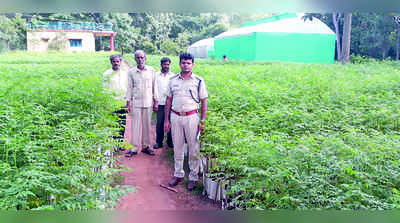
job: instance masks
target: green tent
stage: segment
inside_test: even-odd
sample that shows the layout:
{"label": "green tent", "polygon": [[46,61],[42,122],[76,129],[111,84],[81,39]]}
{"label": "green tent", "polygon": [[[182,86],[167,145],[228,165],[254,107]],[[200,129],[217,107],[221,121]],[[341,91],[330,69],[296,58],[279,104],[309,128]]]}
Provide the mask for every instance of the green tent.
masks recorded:
{"label": "green tent", "polygon": [[270,17],[260,24],[256,20],[255,25],[247,24],[247,26],[227,31],[215,37],[214,43],[215,57],[222,59],[223,55],[226,55],[228,59],[233,59],[251,61],[259,61],[263,60],[320,63],[334,63],[336,34],[325,24],[316,18],[304,21],[300,15],[288,16],[279,16]]}

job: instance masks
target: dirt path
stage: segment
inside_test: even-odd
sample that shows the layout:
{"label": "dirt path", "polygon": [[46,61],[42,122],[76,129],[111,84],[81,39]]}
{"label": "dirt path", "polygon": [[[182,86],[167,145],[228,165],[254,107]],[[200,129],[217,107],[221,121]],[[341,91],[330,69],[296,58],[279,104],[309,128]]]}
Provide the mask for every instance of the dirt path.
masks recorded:
{"label": "dirt path", "polygon": [[[128,185],[136,187],[136,192],[130,193],[126,197],[121,197],[116,210],[219,210],[220,206],[206,197],[187,191],[186,187],[186,183],[181,183],[174,188],[177,189],[178,193],[173,192],[161,187],[160,184],[168,185],[169,180],[173,177],[173,167],[171,164],[169,153],[173,153],[168,149],[164,148],[155,150],[156,156],[151,156],[141,153],[131,158],[127,158],[120,154],[119,163],[132,169],[128,172],[123,172],[124,180],[122,185]],[[154,144],[155,134],[155,127],[153,124],[153,140],[152,144]]]}
{"label": "dirt path", "polygon": [[[116,210],[219,210],[221,206],[204,196],[199,195],[199,190],[197,193],[187,191],[186,186],[186,181],[176,186],[178,193],[173,192],[161,187],[160,184],[167,185],[173,176],[173,166],[170,160],[172,151],[164,148],[155,150],[156,156],[151,156],[141,153],[131,158],[127,158],[121,153],[118,162],[132,170],[120,174],[125,177],[121,185],[128,185],[136,187],[136,192],[130,193],[126,197],[121,197]],[[152,146],[155,142],[155,127],[153,124],[152,129]],[[121,66],[129,70],[129,66],[124,60]]]}

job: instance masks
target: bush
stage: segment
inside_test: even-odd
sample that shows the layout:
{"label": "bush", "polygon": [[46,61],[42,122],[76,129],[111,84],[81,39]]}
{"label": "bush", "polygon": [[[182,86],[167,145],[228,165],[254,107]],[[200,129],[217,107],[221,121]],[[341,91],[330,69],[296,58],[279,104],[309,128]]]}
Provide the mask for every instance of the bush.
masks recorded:
{"label": "bush", "polygon": [[146,54],[155,54],[153,53],[157,52],[157,48],[153,43],[148,41],[144,41],[142,44],[142,50],[146,52]]}
{"label": "bush", "polygon": [[114,126],[115,120],[110,114],[118,106],[118,102],[113,99],[111,94],[103,90],[101,83],[101,74],[109,65],[107,54],[80,53],[66,54],[51,51],[45,54],[31,53],[22,51],[9,53],[0,58],[0,132],[0,210],[83,210],[102,209],[115,206],[118,198],[123,192],[120,187],[111,185],[115,176],[121,170],[110,167],[111,157],[104,155],[106,151],[110,155],[117,143],[110,137],[120,130]]}
{"label": "bush", "polygon": [[364,55],[360,56],[362,55],[357,55],[351,54],[350,58],[350,62],[354,64],[358,64],[374,62],[376,60],[374,59]]}
{"label": "bush", "polygon": [[176,43],[169,39],[168,39],[162,43],[161,46],[161,51],[166,54],[169,55],[178,55],[180,50],[178,45]]}

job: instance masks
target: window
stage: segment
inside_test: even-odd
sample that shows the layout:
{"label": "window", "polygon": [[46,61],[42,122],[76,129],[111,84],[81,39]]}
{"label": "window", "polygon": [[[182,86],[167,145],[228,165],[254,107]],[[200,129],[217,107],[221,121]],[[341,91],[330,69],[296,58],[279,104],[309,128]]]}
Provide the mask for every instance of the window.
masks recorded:
{"label": "window", "polygon": [[82,47],[82,39],[71,39],[69,40],[70,42],[70,47]]}

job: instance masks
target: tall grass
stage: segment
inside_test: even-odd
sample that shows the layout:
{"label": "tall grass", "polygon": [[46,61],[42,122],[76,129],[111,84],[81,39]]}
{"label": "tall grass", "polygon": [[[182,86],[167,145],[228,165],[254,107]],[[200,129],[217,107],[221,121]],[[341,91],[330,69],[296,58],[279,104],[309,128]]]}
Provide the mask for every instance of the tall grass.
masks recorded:
{"label": "tall grass", "polygon": [[230,180],[229,193],[241,208],[274,209],[389,209],[399,208],[400,174],[400,139],[399,135],[400,107],[400,71],[394,62],[361,64],[343,66],[338,64],[330,65],[279,63],[216,63],[200,62],[197,71],[205,77],[209,92],[209,111],[203,144],[207,154],[218,157],[219,164],[213,176]]}
{"label": "tall grass", "polygon": [[[202,145],[206,154],[218,157],[218,165],[212,175],[230,181],[229,194],[241,208],[256,209],[397,209],[400,203],[400,156],[399,117],[400,71],[396,62],[378,62],[344,66],[337,64],[329,65],[261,62],[255,63],[196,60],[194,72],[204,78],[209,92],[209,108],[205,133],[202,137]],[[98,173],[92,170],[105,164],[106,160],[98,153],[98,149],[111,150],[114,143],[109,139],[116,131],[111,113],[118,105],[101,85],[101,73],[109,67],[108,53],[96,53],[62,54],[56,53],[40,54],[18,52],[1,55],[0,65],[0,209],[49,209],[72,210],[95,209],[113,205],[121,193],[120,188],[110,186],[112,176],[118,171],[107,167]],[[159,69],[161,56],[148,56],[147,64]],[[171,71],[179,72],[178,58],[172,57]],[[134,64],[132,55],[124,56]]]}
{"label": "tall grass", "polygon": [[[108,66],[108,59],[106,54],[65,54],[58,53],[40,54],[18,52],[1,55],[0,61],[0,209],[15,210],[38,209],[79,210],[104,208],[106,206],[113,206],[118,198],[124,192],[118,187],[111,187],[112,176],[117,174],[118,170],[106,167],[107,158],[103,157],[103,152],[111,151],[114,143],[109,137],[117,131],[114,125],[114,119],[111,115],[117,104],[101,85],[101,75]],[[102,167],[102,171],[93,171]],[[99,148],[103,151],[99,153]]]}

